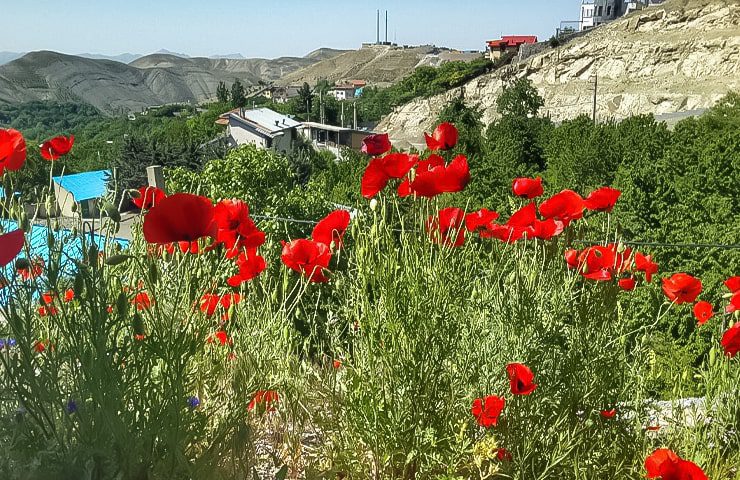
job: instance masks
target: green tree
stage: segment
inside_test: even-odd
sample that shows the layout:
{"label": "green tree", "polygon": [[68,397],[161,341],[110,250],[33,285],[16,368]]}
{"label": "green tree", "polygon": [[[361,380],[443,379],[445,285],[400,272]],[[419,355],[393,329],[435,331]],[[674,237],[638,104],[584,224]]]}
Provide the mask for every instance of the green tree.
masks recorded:
{"label": "green tree", "polygon": [[218,102],[221,103],[227,103],[229,100],[229,92],[225,82],[219,82],[216,93]]}
{"label": "green tree", "polygon": [[455,151],[470,156],[478,156],[481,152],[481,133],[483,129],[482,116],[482,111],[477,107],[467,105],[461,96],[456,98],[443,108],[438,118],[438,123],[447,122],[453,123],[457,127],[459,134],[458,144]]}
{"label": "green tree", "polygon": [[304,82],[300,89],[298,91],[299,106],[298,107],[301,111],[307,114],[312,111],[314,95],[308,83]]}
{"label": "green tree", "polygon": [[234,108],[240,108],[246,106],[247,101],[244,87],[241,82],[237,79],[232,85],[231,90],[231,101]]}
{"label": "green tree", "polygon": [[510,115],[525,117],[537,115],[541,107],[544,106],[544,100],[539,94],[536,88],[528,78],[521,78],[513,82],[513,84],[504,86],[503,90],[497,100],[497,112],[503,116]]}

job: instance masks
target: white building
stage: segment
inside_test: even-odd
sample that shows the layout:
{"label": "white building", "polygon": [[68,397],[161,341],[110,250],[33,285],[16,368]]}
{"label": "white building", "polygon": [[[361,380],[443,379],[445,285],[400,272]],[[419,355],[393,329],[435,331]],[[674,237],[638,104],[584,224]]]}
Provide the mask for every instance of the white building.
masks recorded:
{"label": "white building", "polygon": [[624,0],[582,0],[580,19],[580,27],[582,31],[610,22],[620,17],[624,11]]}
{"label": "white building", "polygon": [[291,118],[267,108],[258,108],[254,109],[238,109],[228,113],[228,125],[227,130],[230,144],[235,145],[253,144],[260,148],[267,149],[271,148],[279,152],[288,153],[292,150],[294,141],[298,138],[297,129],[301,124]]}
{"label": "white building", "polygon": [[627,1],[625,8],[625,15],[633,12],[639,10],[652,6],[658,5],[664,3],[665,0],[639,0],[635,1]]}
{"label": "white building", "polygon": [[337,100],[342,101],[349,99],[355,98],[357,89],[354,85],[340,85],[335,87],[328,91],[328,95],[330,95],[337,99]]}

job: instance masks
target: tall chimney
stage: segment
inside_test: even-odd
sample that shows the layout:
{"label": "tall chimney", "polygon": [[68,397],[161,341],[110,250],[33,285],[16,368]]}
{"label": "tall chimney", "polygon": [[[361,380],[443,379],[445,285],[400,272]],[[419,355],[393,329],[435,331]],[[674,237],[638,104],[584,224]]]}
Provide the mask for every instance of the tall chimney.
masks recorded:
{"label": "tall chimney", "polygon": [[379,46],[381,37],[380,36],[380,11],[378,8],[377,13],[377,42],[376,42]]}
{"label": "tall chimney", "polygon": [[388,12],[386,9],[385,16],[385,43],[388,43]]}

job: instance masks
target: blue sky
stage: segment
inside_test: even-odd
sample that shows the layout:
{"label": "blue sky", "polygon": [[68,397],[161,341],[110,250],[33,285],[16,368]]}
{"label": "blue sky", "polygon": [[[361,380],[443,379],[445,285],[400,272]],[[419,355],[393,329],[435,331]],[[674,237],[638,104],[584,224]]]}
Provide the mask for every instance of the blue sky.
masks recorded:
{"label": "blue sky", "polygon": [[534,34],[548,39],[562,20],[572,20],[578,16],[580,0],[401,0],[336,1],[322,0],[37,0],[31,1],[9,1],[2,7],[3,31],[0,37],[0,51],[54,50],[66,53],[150,53],[163,48],[193,56],[238,53],[251,57],[301,56],[319,47],[358,48],[362,42],[375,41],[375,9],[389,10],[389,40],[404,44],[433,44],[461,49],[482,49],[485,41],[506,34]]}

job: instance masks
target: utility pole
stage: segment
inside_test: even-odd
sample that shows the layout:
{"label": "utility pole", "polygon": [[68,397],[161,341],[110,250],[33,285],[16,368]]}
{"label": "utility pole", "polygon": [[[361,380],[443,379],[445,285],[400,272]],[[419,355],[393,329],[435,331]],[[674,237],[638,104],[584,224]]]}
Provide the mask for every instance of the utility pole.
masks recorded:
{"label": "utility pole", "polygon": [[594,82],[593,103],[593,123],[596,124],[597,118],[597,96],[598,80],[598,76],[596,73],[594,76]]}
{"label": "utility pole", "polygon": [[345,102],[342,102],[341,105],[341,127],[344,128],[346,124],[345,123]]}
{"label": "utility pole", "polygon": [[353,102],[353,122],[354,130],[357,130],[358,127],[356,102],[357,101]]}

